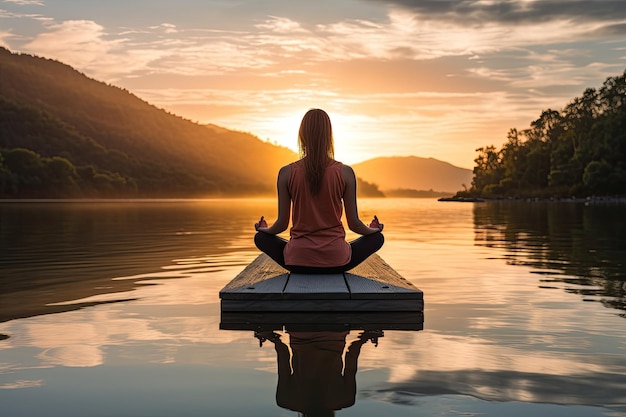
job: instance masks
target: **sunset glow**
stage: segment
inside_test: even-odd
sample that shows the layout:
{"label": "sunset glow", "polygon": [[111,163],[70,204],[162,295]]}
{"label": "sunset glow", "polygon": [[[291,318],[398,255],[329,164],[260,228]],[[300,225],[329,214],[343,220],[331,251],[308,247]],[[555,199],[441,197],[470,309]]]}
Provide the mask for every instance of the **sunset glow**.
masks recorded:
{"label": "sunset glow", "polygon": [[589,87],[598,88],[607,77],[621,75],[626,67],[626,8],[618,1],[457,1],[425,2],[406,0],[323,0],[315,2],[269,1],[188,1],[136,0],[132,1],[0,0],[0,47],[62,61],[93,78],[127,89],[148,102],[191,120],[249,132],[261,138],[297,150],[297,128],[304,112],[313,106],[326,109],[334,122],[337,158],[351,164],[378,156],[411,155],[436,158],[470,169],[478,147],[491,144],[501,146],[510,128],[524,129],[547,108],[559,110]]}

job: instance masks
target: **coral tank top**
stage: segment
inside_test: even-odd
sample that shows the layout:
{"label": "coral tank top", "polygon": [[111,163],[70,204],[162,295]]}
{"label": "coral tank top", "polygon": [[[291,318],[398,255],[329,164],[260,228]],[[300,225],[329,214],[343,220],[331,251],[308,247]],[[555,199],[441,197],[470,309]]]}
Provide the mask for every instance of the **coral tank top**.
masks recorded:
{"label": "coral tank top", "polygon": [[319,194],[313,197],[306,182],[304,163],[300,160],[290,165],[290,176],[288,186],[292,202],[292,227],[290,231],[290,239],[284,250],[284,257],[286,265],[317,267],[332,267],[346,265],[351,260],[351,248],[345,239],[345,230],[341,220],[343,209],[342,199],[345,187],[342,175],[342,163],[333,160],[326,169]]}

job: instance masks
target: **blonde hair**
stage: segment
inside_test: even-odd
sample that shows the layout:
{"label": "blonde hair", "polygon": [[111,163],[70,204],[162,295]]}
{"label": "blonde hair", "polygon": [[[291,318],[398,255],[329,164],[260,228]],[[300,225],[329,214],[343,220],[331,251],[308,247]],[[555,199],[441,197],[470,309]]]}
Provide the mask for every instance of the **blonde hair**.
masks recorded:
{"label": "blonde hair", "polygon": [[325,170],[330,160],[334,159],[334,146],[331,121],[328,115],[324,110],[318,109],[311,109],[304,115],[299,129],[298,142],[300,156],[304,163],[307,182],[311,192],[314,195],[318,194],[320,189]]}

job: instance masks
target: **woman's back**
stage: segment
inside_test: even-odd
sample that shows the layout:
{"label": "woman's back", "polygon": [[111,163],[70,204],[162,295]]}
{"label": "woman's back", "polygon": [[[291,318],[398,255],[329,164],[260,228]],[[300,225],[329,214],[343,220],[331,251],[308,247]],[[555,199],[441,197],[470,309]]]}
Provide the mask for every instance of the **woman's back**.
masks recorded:
{"label": "woman's back", "polygon": [[351,251],[349,244],[345,240],[345,231],[341,219],[343,211],[343,204],[342,200],[345,187],[345,183],[342,176],[342,163],[331,160],[324,173],[320,189],[317,194],[313,195],[307,182],[304,164],[301,160],[291,164],[288,187],[292,202],[292,228],[290,232],[291,238],[284,251],[285,263],[289,265],[328,267],[345,265],[350,261]]}

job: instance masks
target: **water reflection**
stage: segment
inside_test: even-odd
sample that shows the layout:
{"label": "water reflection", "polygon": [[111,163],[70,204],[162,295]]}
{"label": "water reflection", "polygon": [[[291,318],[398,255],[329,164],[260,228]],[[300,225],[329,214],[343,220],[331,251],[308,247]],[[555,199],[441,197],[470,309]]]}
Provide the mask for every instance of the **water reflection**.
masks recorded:
{"label": "water reflection", "polygon": [[556,375],[510,370],[491,371],[478,369],[471,372],[463,371],[422,371],[414,379],[390,386],[380,386],[374,391],[363,393],[369,398],[405,405],[419,405],[423,395],[466,395],[489,401],[506,402],[514,402],[521,401],[548,404],[563,404],[581,406],[603,406],[614,409],[614,416],[624,416],[626,399],[626,376],[618,372],[614,373],[608,372],[582,373],[574,375]]}
{"label": "water reflection", "polygon": [[505,250],[504,256],[508,264],[532,267],[532,273],[541,275],[541,288],[548,289],[558,288],[583,296],[585,301],[597,301],[608,307],[626,311],[626,207],[622,205],[589,205],[573,203],[553,203],[492,202],[474,206],[475,243],[479,246]]}
{"label": "water reflection", "polygon": [[283,342],[280,335],[274,332],[256,332],[255,337],[259,338],[261,346],[266,340],[274,344],[277,357],[278,382],[276,392],[276,404],[283,408],[299,412],[308,417],[316,417],[333,416],[335,411],[354,405],[356,394],[356,378],[358,357],[364,344],[371,340],[377,346],[378,338],[383,336],[382,331],[364,331],[345,350],[348,331],[317,331],[313,332],[295,331],[288,331],[289,339],[289,346]]}
{"label": "water reflection", "polygon": [[[185,262],[203,260],[207,266],[210,261],[233,252],[244,252],[254,249],[250,222],[263,200],[233,202],[229,200],[181,201],[128,201],[102,202],[57,202],[35,203],[21,202],[0,204],[0,323],[14,319],[74,310],[95,304],[63,303],[69,300],[85,299],[105,294],[124,294],[141,286],[141,275],[162,270],[164,265],[176,264],[160,279],[188,277],[192,275],[184,270]],[[129,301],[128,297],[118,296],[106,302]],[[136,281],[127,277],[137,276]]]}
{"label": "water reflection", "polygon": [[[333,312],[307,313],[235,313],[222,311],[221,316],[220,328],[224,330],[252,330],[261,347],[267,343],[273,344],[276,354],[276,359],[278,379],[275,400],[279,407],[300,413],[301,416],[322,417],[335,415],[335,411],[354,406],[357,390],[356,377],[358,366],[358,360],[362,347],[369,342],[376,348],[386,329],[409,331],[418,331],[423,329],[424,316],[422,312],[341,313]],[[348,344],[347,338],[353,332],[358,332],[357,337]]]}

